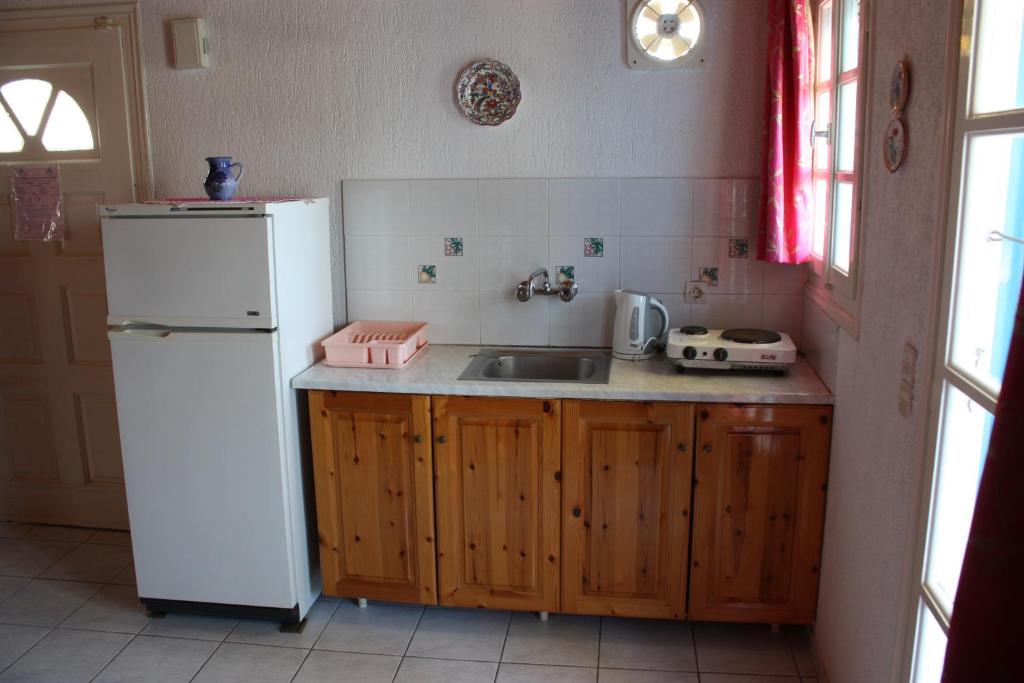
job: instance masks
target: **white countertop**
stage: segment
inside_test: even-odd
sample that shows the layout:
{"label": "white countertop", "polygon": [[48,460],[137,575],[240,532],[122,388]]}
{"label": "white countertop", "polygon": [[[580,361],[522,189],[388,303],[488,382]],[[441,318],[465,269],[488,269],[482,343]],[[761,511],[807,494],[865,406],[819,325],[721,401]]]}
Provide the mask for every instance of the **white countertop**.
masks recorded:
{"label": "white countertop", "polygon": [[468,364],[472,355],[487,347],[437,345],[431,344],[408,366],[402,369],[332,368],[321,362],[295,377],[291,386],[299,389],[476,396],[696,402],[797,404],[833,404],[834,398],[805,359],[801,358],[784,376],[762,373],[715,373],[707,371],[680,373],[663,355],[637,362],[613,359],[608,385],[562,382],[463,381],[457,379]]}

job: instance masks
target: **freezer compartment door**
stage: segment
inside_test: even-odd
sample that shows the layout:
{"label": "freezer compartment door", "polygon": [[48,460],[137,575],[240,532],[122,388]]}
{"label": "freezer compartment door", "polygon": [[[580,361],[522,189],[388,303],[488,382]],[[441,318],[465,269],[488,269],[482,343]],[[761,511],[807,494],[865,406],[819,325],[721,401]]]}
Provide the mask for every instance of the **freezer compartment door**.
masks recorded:
{"label": "freezer compartment door", "polygon": [[150,598],[289,608],[296,604],[287,488],[285,483],[277,333],[189,333],[136,330],[110,333],[120,434],[139,595]]}
{"label": "freezer compartment door", "polygon": [[274,285],[273,232],[272,217],[262,216],[242,218],[189,217],[181,218],[102,218],[102,225],[108,306],[108,324],[115,325],[136,322],[185,327],[271,328],[277,327]]}

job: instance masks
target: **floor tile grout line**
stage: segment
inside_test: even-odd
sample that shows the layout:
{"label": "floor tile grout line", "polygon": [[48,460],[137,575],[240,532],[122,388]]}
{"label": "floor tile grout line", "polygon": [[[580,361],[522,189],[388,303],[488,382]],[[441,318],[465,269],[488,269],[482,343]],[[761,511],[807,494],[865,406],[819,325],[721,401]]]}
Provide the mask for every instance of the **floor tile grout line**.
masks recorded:
{"label": "floor tile grout line", "polygon": [[[507,611],[507,617],[506,628],[501,650],[499,654],[497,665],[496,667],[493,682],[497,683],[498,676],[500,671],[510,631],[513,614],[513,611]],[[540,618],[539,613],[536,618]]]}
{"label": "floor tile grout line", "polygon": [[[597,665],[598,670],[600,670],[601,664],[601,644],[603,637],[603,624],[605,617],[599,615],[598,620],[598,632]],[[600,679],[600,675],[598,672],[598,679]]]}
{"label": "floor tile grout line", "polygon": [[100,670],[89,679],[90,683],[102,674],[113,662],[123,652],[138,638],[138,634],[136,634],[126,642],[104,665]]}
{"label": "floor tile grout line", "polygon": [[693,623],[690,623],[691,640],[694,656],[694,665],[697,670],[698,683],[700,683],[701,679],[700,673],[701,669],[699,661],[699,655],[697,646],[696,629]]}
{"label": "floor tile grout line", "polygon": [[417,632],[427,611],[428,606],[421,606],[420,614],[410,636],[399,662],[392,679],[392,683],[395,683],[404,661],[406,657]]}
{"label": "floor tile grout line", "polygon": [[11,669],[19,661],[26,656],[48,637],[56,628],[50,627],[48,631],[35,643],[19,656],[9,663],[6,667],[0,668],[0,675],[1,675]]}
{"label": "floor tile grout line", "polygon": [[[226,642],[222,640],[217,645],[211,653],[207,657],[192,676],[189,680],[189,683],[192,683],[205,667],[212,659],[220,649],[220,647]],[[211,640],[206,642],[212,642]]]}

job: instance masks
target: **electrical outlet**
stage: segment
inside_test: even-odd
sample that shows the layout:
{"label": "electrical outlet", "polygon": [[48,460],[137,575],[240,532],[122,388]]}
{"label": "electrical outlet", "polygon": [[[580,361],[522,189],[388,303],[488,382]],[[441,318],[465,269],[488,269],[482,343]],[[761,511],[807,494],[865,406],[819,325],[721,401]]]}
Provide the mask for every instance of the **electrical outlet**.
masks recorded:
{"label": "electrical outlet", "polygon": [[702,281],[692,281],[686,283],[685,296],[685,302],[693,304],[707,304],[707,283]]}

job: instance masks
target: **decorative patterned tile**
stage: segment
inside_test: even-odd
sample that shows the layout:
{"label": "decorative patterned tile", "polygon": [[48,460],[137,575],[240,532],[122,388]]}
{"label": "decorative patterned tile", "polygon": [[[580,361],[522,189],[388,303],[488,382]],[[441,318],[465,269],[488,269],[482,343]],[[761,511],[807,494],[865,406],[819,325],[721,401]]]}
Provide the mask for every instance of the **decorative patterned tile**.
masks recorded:
{"label": "decorative patterned tile", "polygon": [[421,284],[435,284],[437,280],[437,270],[436,265],[419,265],[417,268],[417,282]]}
{"label": "decorative patterned tile", "polygon": [[558,264],[572,264],[574,268],[574,281],[578,283],[581,290],[589,293],[604,292],[613,292],[619,288],[619,237],[598,238],[602,243],[602,257],[587,257],[581,254],[580,238],[573,236],[552,236],[549,242],[549,255],[547,263],[550,272],[557,281]]}
{"label": "decorative patterned tile", "polygon": [[729,243],[728,254],[729,258],[740,258],[745,259],[749,257],[749,250],[750,240],[741,238],[730,238]]}
{"label": "decorative patterned tile", "polygon": [[719,271],[718,267],[706,266],[700,268],[699,280],[711,286],[718,286],[718,275]]}
{"label": "decorative patterned tile", "polygon": [[463,238],[459,237],[446,237],[444,240],[444,252],[445,256],[464,256],[464,245]]}
{"label": "decorative patterned tile", "polygon": [[557,265],[557,282],[562,283],[568,281],[575,280],[575,267],[572,265]]}
{"label": "decorative patterned tile", "polygon": [[584,257],[592,258],[595,257],[599,258],[604,256],[604,239],[599,237],[588,237],[584,239]]}

